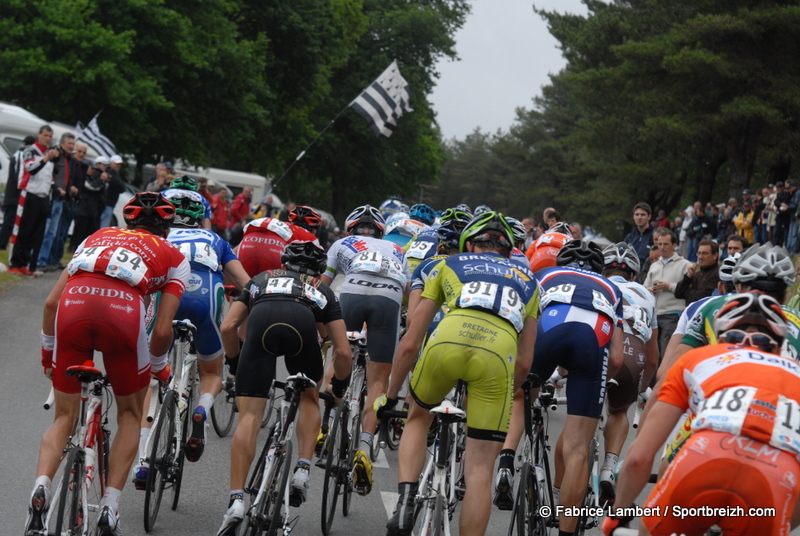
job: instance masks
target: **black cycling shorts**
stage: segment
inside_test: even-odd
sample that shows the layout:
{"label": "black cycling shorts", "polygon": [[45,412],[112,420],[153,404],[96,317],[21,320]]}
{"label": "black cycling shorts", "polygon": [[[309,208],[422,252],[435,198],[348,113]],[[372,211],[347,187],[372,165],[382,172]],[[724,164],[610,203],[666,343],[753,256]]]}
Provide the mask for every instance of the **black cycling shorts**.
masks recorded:
{"label": "black cycling shorts", "polygon": [[289,300],[270,300],[257,303],[250,311],[245,341],[240,356],[236,380],[236,396],[267,398],[271,384],[276,375],[277,360],[278,356],[284,356],[286,367],[290,375],[301,372],[315,382],[319,382],[323,375],[323,364],[314,314],[307,305]]}
{"label": "black cycling shorts", "polygon": [[382,296],[349,294],[343,292],[340,296],[340,304],[347,331],[361,331],[365,322],[367,326],[367,349],[370,361],[382,363],[392,363],[398,340],[400,317],[400,306],[395,300]]}

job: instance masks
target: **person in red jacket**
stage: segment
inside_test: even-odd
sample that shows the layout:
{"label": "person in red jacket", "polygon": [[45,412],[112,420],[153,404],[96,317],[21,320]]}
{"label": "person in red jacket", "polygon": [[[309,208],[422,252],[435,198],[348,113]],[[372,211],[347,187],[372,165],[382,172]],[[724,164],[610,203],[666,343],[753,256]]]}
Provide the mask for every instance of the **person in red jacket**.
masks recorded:
{"label": "person in red jacket", "polygon": [[229,229],[233,230],[238,223],[239,225],[243,218],[250,213],[250,203],[252,199],[252,188],[246,186],[241,193],[235,197],[230,210],[230,222]]}
{"label": "person in red jacket", "polygon": [[218,234],[222,238],[227,240],[228,236],[227,230],[229,225],[230,217],[230,204],[228,200],[228,190],[221,186],[218,193],[213,196],[211,225],[212,230]]}

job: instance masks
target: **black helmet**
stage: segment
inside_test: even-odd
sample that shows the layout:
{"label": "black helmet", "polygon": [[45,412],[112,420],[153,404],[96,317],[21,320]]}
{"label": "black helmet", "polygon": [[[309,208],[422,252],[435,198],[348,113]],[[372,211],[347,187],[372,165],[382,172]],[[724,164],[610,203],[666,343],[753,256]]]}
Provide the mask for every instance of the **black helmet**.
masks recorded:
{"label": "black helmet", "polygon": [[166,235],[175,218],[176,211],[174,206],[159,193],[151,192],[138,192],[134,196],[123,208],[123,217],[130,228],[141,227],[150,228],[162,235]]}
{"label": "black helmet", "polygon": [[324,250],[314,242],[308,241],[295,241],[288,244],[285,248],[281,258],[281,263],[285,265],[287,269],[292,271],[306,274],[316,276],[324,272],[327,266],[327,256]]}
{"label": "black helmet", "polygon": [[600,247],[593,242],[584,242],[578,239],[574,239],[566,243],[559,251],[556,258],[556,262],[557,266],[566,266],[572,264],[577,264],[580,268],[593,271],[597,273],[601,273],[604,267],[604,260],[603,253]]}

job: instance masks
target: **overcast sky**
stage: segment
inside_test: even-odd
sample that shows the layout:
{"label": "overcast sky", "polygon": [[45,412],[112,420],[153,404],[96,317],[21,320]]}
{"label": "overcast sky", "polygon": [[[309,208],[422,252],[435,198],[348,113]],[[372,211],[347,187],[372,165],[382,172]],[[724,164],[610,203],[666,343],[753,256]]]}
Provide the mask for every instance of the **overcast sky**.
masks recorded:
{"label": "overcast sky", "polygon": [[545,21],[533,11],[533,5],[548,10],[585,14],[587,10],[580,0],[472,0],[472,11],[463,27],[456,35],[456,48],[460,61],[442,61],[436,66],[441,75],[431,97],[444,138],[463,138],[479,126],[482,131],[493,133],[499,128],[505,130],[513,123],[516,107],[531,108],[533,97],[541,93],[541,86],[549,84],[548,74],[559,72],[565,64],[555,39],[549,33]]}

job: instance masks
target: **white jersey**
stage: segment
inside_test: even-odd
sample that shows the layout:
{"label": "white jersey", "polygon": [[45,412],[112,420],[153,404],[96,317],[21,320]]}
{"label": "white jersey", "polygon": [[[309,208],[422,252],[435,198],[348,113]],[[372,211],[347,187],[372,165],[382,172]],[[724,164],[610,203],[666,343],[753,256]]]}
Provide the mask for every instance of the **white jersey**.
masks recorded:
{"label": "white jersey", "polygon": [[326,274],[333,279],[339,272],[346,277],[340,288],[340,294],[378,295],[388,297],[400,303],[407,284],[412,277],[402,249],[390,241],[367,236],[353,235],[338,240],[329,248]]}
{"label": "white jersey", "polygon": [[617,285],[623,295],[624,302],[623,307],[623,318],[627,321],[622,325],[625,332],[636,336],[645,343],[651,338],[652,330],[657,329],[656,303],[653,294],[642,285],[633,281],[628,281],[620,276],[616,275],[608,278]]}

